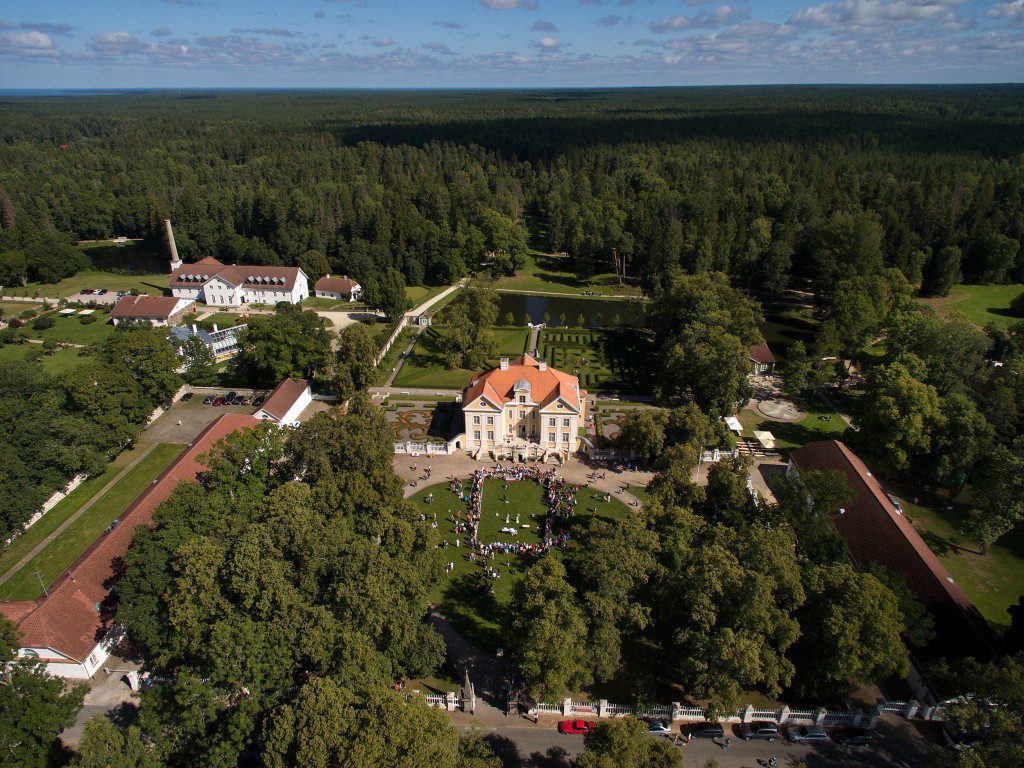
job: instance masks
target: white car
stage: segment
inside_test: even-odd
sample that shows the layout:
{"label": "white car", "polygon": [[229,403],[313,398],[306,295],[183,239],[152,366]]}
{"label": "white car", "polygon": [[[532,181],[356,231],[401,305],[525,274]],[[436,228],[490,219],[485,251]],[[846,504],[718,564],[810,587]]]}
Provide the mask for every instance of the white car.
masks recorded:
{"label": "white car", "polygon": [[787,737],[791,742],[826,743],[831,740],[826,730],[818,726],[810,725],[803,726],[792,726],[787,729]]}
{"label": "white car", "polygon": [[653,719],[647,721],[648,727],[648,734],[653,735],[662,735],[669,736],[673,734],[672,728],[667,721]]}

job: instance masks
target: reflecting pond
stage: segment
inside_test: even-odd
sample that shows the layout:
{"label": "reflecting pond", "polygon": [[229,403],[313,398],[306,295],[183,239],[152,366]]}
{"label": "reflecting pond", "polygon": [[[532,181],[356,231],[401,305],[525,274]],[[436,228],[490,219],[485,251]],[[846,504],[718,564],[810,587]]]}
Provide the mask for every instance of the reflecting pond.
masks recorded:
{"label": "reflecting pond", "polygon": [[[512,313],[515,325],[538,324],[546,321],[553,325],[567,325],[579,328],[578,318],[583,316],[583,327],[610,327],[616,325],[643,325],[643,304],[637,300],[622,300],[592,299],[499,292],[499,307],[498,322],[503,325],[508,312]],[[561,319],[564,314],[564,324]]]}

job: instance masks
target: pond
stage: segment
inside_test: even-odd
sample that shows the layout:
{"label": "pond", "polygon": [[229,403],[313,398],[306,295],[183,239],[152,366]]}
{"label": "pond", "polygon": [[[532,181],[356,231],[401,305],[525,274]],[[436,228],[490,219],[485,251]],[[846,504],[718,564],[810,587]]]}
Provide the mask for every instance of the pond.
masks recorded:
{"label": "pond", "polygon": [[512,313],[516,325],[545,323],[545,314],[549,323],[553,325],[562,325],[561,316],[565,315],[565,324],[578,328],[578,317],[584,317],[584,327],[612,327],[617,316],[619,325],[643,325],[642,303],[634,300],[589,299],[499,292],[499,304],[498,323],[504,324],[507,313]]}

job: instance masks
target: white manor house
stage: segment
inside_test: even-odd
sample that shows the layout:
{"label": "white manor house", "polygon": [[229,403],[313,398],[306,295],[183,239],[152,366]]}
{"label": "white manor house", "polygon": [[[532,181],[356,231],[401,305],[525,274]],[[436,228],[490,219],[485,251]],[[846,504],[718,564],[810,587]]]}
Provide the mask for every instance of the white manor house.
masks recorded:
{"label": "white manor house", "polygon": [[586,392],[581,389],[578,377],[550,367],[545,362],[524,354],[513,360],[502,358],[498,368],[475,376],[463,393],[463,412],[465,420],[465,450],[479,459],[508,457],[517,459],[558,457],[565,460],[580,447],[579,429],[585,422]]}

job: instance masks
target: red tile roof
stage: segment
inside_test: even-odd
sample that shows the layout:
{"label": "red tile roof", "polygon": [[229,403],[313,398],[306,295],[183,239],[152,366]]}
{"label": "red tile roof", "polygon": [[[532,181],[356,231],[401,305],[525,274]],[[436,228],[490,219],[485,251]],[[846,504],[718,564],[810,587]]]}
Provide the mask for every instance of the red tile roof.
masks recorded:
{"label": "red tile roof", "polygon": [[530,384],[532,399],[542,407],[560,397],[578,410],[582,410],[582,401],[586,396],[586,392],[581,390],[577,377],[549,367],[541,371],[539,361],[526,353],[517,358],[509,365],[507,370],[496,369],[474,376],[464,395],[463,402],[469,404],[478,397],[482,396],[499,408],[505,403],[513,399],[516,384],[524,380]]}
{"label": "red tile roof", "polygon": [[903,576],[920,601],[934,613],[939,634],[938,643],[958,655],[972,655],[992,649],[990,631],[974,605],[904,515],[897,512],[881,485],[863,462],[841,440],[811,442],[793,452],[791,459],[802,471],[838,470],[845,475],[854,497],[834,520],[837,530],[845,540],[855,564],[862,567],[875,562]]}
{"label": "red tile roof", "polygon": [[302,379],[296,379],[286,378],[279,383],[260,409],[279,421],[282,419],[303,394],[309,386],[309,381]]}
{"label": "red tile roof", "polygon": [[332,277],[328,275],[316,281],[314,289],[322,291],[350,294],[353,289],[360,285],[357,281],[344,277]]}
{"label": "red tile roof", "polygon": [[177,297],[137,296],[126,296],[119,300],[110,313],[111,317],[118,318],[145,319],[154,318],[166,321],[174,311],[181,300]]}
{"label": "red tile roof", "polygon": [[49,595],[33,602],[0,603],[0,613],[17,622],[23,635],[22,642],[26,647],[49,648],[79,662],[83,662],[108,629],[106,616],[101,607],[138,526],[150,526],[154,510],[168,498],[181,482],[194,482],[205,468],[197,459],[212,448],[215,443],[233,432],[260,424],[258,420],[247,414],[225,414],[210,424],[195,440],[122,514],[119,525],[95,541],[58,579],[49,590]]}
{"label": "red tile roof", "polygon": [[762,344],[754,345],[749,346],[749,357],[756,362],[764,364],[771,364],[777,362],[775,357],[766,342]]}
{"label": "red tile roof", "polygon": [[300,271],[299,267],[226,265],[213,258],[207,257],[196,263],[184,265],[170,274],[170,287],[198,287],[217,275],[233,286],[243,285],[252,290],[279,291],[292,291]]}

